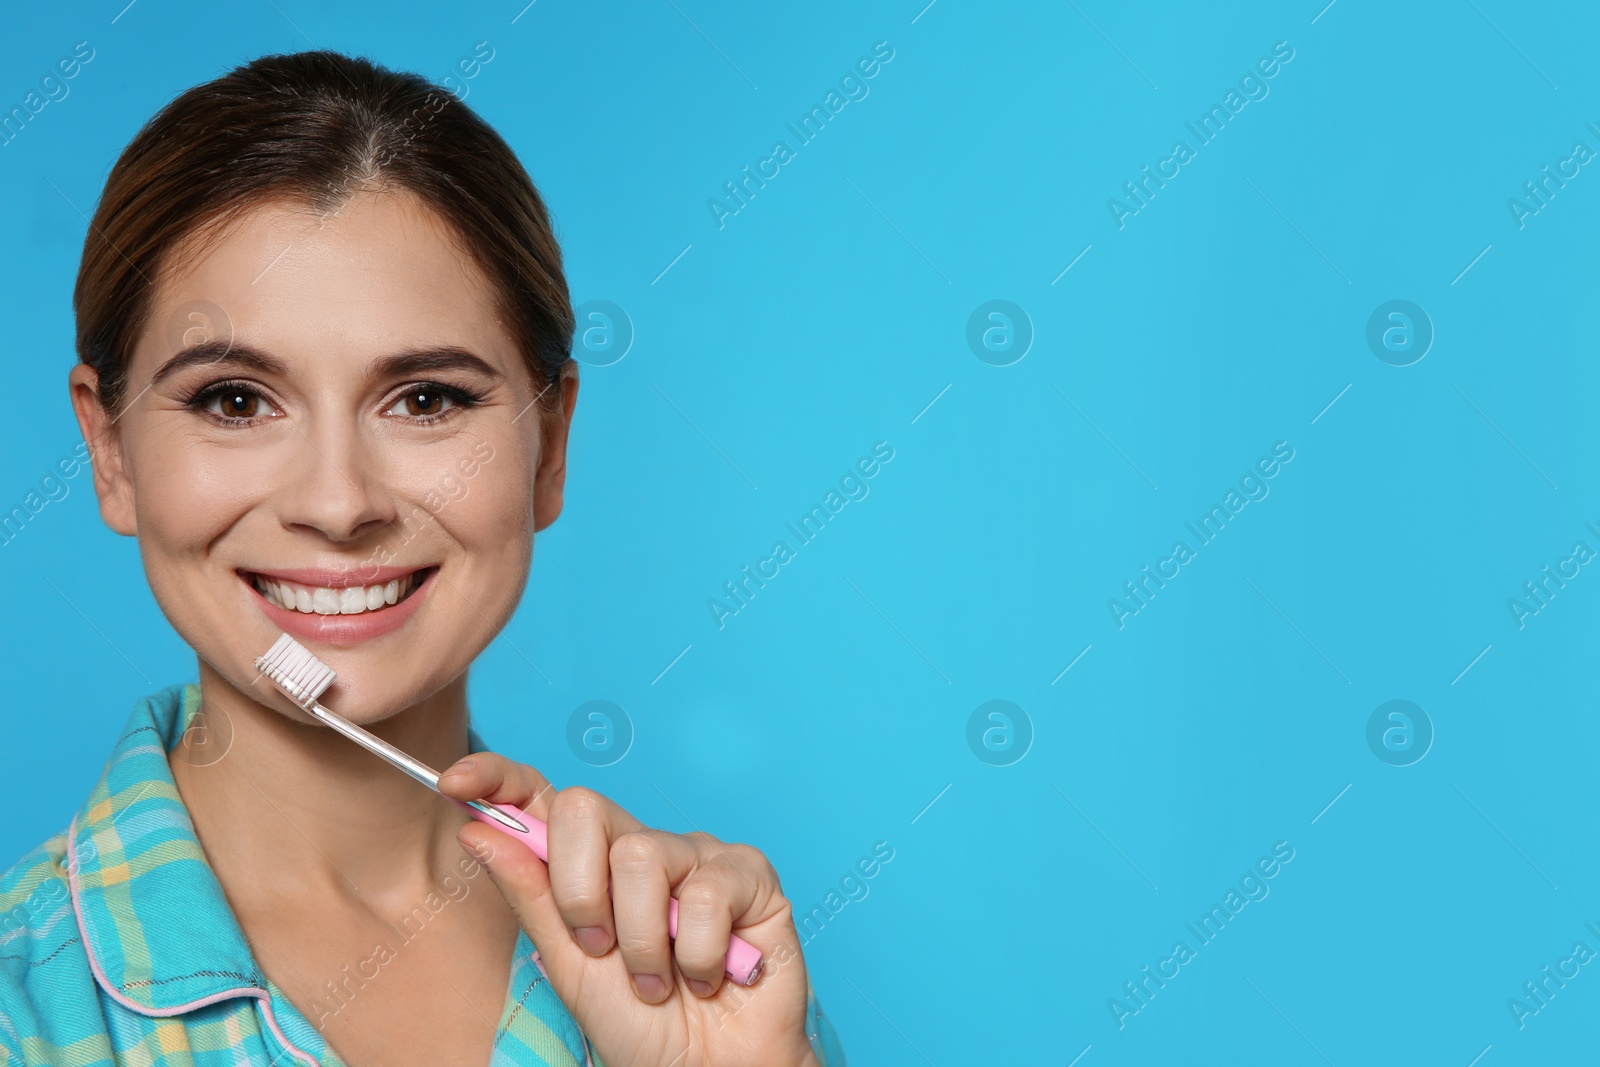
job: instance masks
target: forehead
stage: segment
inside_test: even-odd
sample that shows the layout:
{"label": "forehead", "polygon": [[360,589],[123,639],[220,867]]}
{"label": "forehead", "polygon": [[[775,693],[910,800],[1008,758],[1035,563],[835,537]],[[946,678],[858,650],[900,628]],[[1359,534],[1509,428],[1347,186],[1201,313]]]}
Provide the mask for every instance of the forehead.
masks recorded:
{"label": "forehead", "polygon": [[447,221],[415,196],[401,191],[359,192],[330,214],[284,199],[256,205],[225,224],[200,229],[178,244],[158,281],[148,324],[135,348],[134,363],[159,360],[178,350],[193,307],[204,306],[223,321],[208,324],[284,357],[346,353],[359,360],[421,342],[459,345],[477,351],[504,369],[515,359],[515,345],[498,316],[492,283],[466,251]]}

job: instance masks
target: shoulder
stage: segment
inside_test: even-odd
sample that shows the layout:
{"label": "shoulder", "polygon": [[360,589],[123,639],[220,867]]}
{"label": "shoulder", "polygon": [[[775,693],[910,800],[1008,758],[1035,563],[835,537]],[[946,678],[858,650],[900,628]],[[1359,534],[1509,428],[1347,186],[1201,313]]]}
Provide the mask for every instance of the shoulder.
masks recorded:
{"label": "shoulder", "polygon": [[0,876],[0,988],[26,977],[30,965],[78,934],[72,912],[67,867],[67,836],[62,832],[52,836],[28,852]]}
{"label": "shoulder", "polygon": [[81,986],[84,960],[67,877],[66,834],[62,831],[36,846],[0,876],[0,1063],[23,1062],[22,1050],[26,1041],[39,1036],[39,1023],[54,995],[70,991],[61,986]]}
{"label": "shoulder", "polygon": [[25,895],[34,891],[45,882],[53,880],[65,884],[66,872],[67,832],[63,830],[49,837],[22,856],[7,870],[0,874],[0,910],[9,911],[17,905],[13,899],[19,891]]}

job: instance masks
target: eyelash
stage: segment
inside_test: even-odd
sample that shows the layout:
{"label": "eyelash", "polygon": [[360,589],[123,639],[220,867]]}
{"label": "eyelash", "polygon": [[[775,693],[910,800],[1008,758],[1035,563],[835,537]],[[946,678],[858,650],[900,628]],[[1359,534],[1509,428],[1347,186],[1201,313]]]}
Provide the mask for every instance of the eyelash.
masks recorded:
{"label": "eyelash", "polygon": [[[229,428],[242,428],[270,416],[238,417],[223,416],[206,409],[213,400],[231,391],[256,396],[266,403],[266,397],[251,383],[240,380],[224,380],[207,385],[182,400],[185,406],[221,426]],[[454,406],[438,414],[422,416],[401,416],[415,425],[430,425],[450,417],[453,411],[475,407],[485,399],[483,394],[466,388],[435,382],[417,382],[407,386],[385,410],[404,402],[412,394],[421,392],[441,395],[451,400]]]}

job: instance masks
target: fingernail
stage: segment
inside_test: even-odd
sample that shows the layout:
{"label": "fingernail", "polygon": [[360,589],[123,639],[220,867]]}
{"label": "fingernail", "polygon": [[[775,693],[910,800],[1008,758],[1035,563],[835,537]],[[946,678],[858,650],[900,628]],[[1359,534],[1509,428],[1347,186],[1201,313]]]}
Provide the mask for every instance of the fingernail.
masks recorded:
{"label": "fingernail", "polygon": [[481,844],[469,837],[458,836],[458,841],[466,852],[478,862],[487,866],[493,857],[494,853],[492,848]]}
{"label": "fingernail", "polygon": [[655,1003],[664,997],[666,991],[665,984],[661,978],[653,974],[633,974],[632,977],[636,990],[641,998],[651,1003]]}
{"label": "fingernail", "polygon": [[707,982],[695,979],[688,979],[687,983],[691,991],[696,995],[702,997],[708,997],[712,995],[713,991],[711,985]]}
{"label": "fingernail", "polygon": [[441,777],[455,775],[463,775],[472,770],[476,765],[475,761],[470,757],[464,757],[447,769]]}
{"label": "fingernail", "polygon": [[586,953],[592,956],[601,956],[609,949],[609,935],[604,928],[596,926],[574,927],[574,934],[577,941]]}

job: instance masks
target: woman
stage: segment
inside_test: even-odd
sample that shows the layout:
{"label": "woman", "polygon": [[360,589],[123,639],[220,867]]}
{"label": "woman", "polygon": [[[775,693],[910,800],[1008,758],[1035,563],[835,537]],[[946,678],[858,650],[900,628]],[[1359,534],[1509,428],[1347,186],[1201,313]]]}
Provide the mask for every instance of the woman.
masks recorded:
{"label": "woman", "polygon": [[[578,377],[569,353],[574,323],[559,253],[541,198],[507,144],[460,101],[423,80],[328,51],[265,57],[178,96],[135,137],[113,168],[87,237],[75,295],[80,363],[70,371],[71,402],[90,451],[102,519],[137,540],[150,586],[165,615],[198,655],[199,679],[141,700],[82,811],[0,879],[0,1064],[189,1063],[787,1065],[844,1063],[809,987],[789,904],[769,863],[754,848],[647,828],[609,799],[579,787],[557,790],[534,769],[486,751],[468,725],[466,669],[513,615],[529,574],[534,536],[559,516]],[[549,822],[549,865],[294,708],[251,666],[285,630],[339,674],[324,702],[435,768],[447,797],[510,802]],[[741,989],[722,973],[733,930],[766,955],[760,982]],[[668,894],[680,901],[678,937],[667,937]]]}

